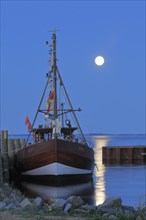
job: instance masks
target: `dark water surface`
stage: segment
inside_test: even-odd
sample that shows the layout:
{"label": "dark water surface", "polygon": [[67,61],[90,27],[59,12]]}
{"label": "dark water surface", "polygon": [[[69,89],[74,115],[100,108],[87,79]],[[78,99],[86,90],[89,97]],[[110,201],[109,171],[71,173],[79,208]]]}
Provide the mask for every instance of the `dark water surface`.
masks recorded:
{"label": "dark water surface", "polygon": [[[141,205],[142,203],[146,202],[146,165],[139,165],[105,166],[102,163],[102,146],[135,146],[146,145],[146,135],[139,134],[141,135],[86,135],[87,139],[93,147],[95,152],[95,161],[97,165],[97,169],[95,166],[93,181],[91,182],[79,184],[69,185],[58,187],[46,185],[34,184],[36,183],[21,182],[21,189],[26,195],[34,197],[41,196],[45,200],[52,198],[67,198],[72,195],[81,196],[84,200],[90,204],[94,204],[98,205],[102,203],[107,197],[114,196],[120,196],[122,199],[124,205],[131,205],[136,207]],[[18,135],[17,134],[17,138],[26,138],[26,136]]]}

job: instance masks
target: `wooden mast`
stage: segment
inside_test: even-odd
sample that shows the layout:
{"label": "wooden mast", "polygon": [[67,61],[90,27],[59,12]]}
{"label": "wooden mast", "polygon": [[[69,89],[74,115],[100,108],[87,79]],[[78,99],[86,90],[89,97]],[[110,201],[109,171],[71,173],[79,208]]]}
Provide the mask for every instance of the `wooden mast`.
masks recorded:
{"label": "wooden mast", "polygon": [[54,79],[54,119],[57,119],[57,83],[56,68],[56,35],[57,34],[53,33],[52,38],[53,42],[52,46],[53,50],[53,69],[54,77],[53,75]]}

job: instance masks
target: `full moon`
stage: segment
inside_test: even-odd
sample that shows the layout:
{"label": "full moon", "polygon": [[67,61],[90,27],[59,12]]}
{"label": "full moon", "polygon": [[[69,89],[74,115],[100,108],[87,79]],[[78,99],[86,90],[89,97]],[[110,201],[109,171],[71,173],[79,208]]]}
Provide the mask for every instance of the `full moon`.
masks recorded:
{"label": "full moon", "polygon": [[97,56],[95,59],[95,64],[99,66],[102,66],[104,63],[104,58],[101,56]]}

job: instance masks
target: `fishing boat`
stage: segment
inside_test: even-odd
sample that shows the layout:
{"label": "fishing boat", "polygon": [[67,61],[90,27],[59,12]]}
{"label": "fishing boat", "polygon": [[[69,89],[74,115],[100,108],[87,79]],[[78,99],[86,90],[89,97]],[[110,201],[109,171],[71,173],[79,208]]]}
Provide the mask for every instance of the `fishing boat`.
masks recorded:
{"label": "fishing boat", "polygon": [[[82,110],[79,108],[74,110],[57,66],[56,49],[56,33],[53,33],[51,43],[46,42],[47,46],[49,49],[49,69],[46,75],[47,81],[36,113],[32,124],[31,125],[28,116],[25,122],[28,126],[29,134],[24,147],[17,152],[15,156],[15,167],[22,177],[29,179],[52,182],[56,183],[69,180],[70,182],[75,181],[83,182],[84,181],[91,180],[93,174],[94,162],[94,152],[87,142],[79,123],[75,112]],[[39,114],[43,115],[43,124],[35,126]],[[33,142],[28,141],[33,137]],[[45,107],[44,106],[44,100],[46,100]]]}

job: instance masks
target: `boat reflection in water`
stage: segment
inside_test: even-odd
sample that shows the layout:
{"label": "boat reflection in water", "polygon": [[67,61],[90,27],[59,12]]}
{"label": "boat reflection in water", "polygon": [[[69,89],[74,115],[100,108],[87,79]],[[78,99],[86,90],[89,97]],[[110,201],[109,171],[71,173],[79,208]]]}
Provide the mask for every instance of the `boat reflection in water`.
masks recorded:
{"label": "boat reflection in water", "polygon": [[66,199],[70,196],[81,196],[83,200],[89,204],[92,204],[97,205],[101,204],[105,201],[106,197],[106,187],[105,180],[106,168],[102,163],[102,148],[103,146],[107,146],[109,141],[110,141],[109,137],[105,136],[92,136],[88,137],[87,136],[87,140],[91,142],[94,146],[95,158],[95,162],[97,166],[98,167],[94,169],[94,175],[92,180],[91,178],[91,181],[79,183],[76,183],[73,181],[70,183],[63,184],[60,186],[55,185],[56,183],[50,185],[48,181],[48,184],[43,184],[47,182],[45,181],[37,183],[32,181],[29,182],[25,180],[21,181],[21,191],[25,193],[25,195],[32,196],[30,197],[35,197],[40,196],[44,200],[48,200],[52,198],[62,198]]}
{"label": "boat reflection in water", "polygon": [[21,184],[21,191],[25,193],[26,196],[29,196],[34,198],[38,196],[39,196],[45,201],[52,199],[61,198],[66,199],[71,196],[81,196],[83,200],[89,204],[94,204],[94,188],[93,181],[72,185],[56,186],[50,185],[38,184],[31,182],[22,181]]}

